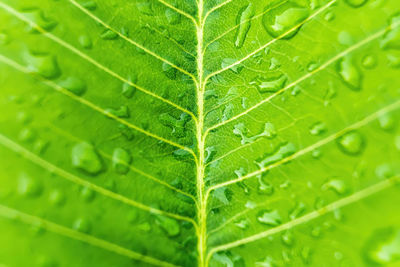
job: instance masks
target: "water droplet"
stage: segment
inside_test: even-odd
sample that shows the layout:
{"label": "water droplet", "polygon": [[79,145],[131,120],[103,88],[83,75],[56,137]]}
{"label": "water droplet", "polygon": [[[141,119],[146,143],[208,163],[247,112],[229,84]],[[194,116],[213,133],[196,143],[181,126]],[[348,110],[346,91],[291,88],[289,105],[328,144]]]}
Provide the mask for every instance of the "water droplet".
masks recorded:
{"label": "water droplet", "polygon": [[65,203],[66,199],[64,193],[62,191],[58,190],[52,190],[49,195],[49,199],[50,203],[56,206],[61,206]]}
{"label": "water droplet", "polygon": [[243,259],[240,255],[234,254],[230,251],[226,251],[228,252],[222,252],[214,253],[213,258],[212,256],[212,261],[216,261],[217,263],[212,262],[211,261],[210,266],[223,266],[236,267],[236,266],[240,267],[245,266],[244,260]]}
{"label": "water droplet", "polygon": [[251,26],[251,18],[253,17],[254,13],[253,5],[251,3],[241,9],[238,14],[236,20],[236,24],[239,25],[235,35],[235,39],[234,44],[236,48],[239,48],[243,46],[246,36]]}
{"label": "water droplet", "polygon": [[281,236],[281,239],[284,244],[288,246],[292,246],[294,242],[294,238],[292,232],[288,231],[284,232]]}
{"label": "water droplet", "polygon": [[363,64],[364,68],[369,69],[373,69],[377,64],[377,60],[375,56],[371,55],[366,55],[362,60],[362,66]]}
{"label": "water droplet", "polygon": [[356,131],[350,131],[337,139],[337,142],[340,149],[345,153],[351,155],[356,155],[362,152],[363,148],[364,150],[365,143],[364,139],[360,133]]}
{"label": "water droplet", "polygon": [[92,43],[91,38],[87,35],[81,35],[78,40],[78,41],[82,48],[87,49],[93,48],[92,47]]}
{"label": "water droplet", "polygon": [[130,116],[129,110],[128,106],[122,105],[117,109],[109,108],[105,110],[106,113],[121,118],[129,118]]}
{"label": "water droplet", "polygon": [[255,209],[253,208],[257,207],[257,204],[251,201],[247,201],[245,205],[246,208],[251,209]]}
{"label": "water droplet", "polygon": [[94,11],[97,7],[97,6],[96,2],[92,1],[86,1],[81,4],[84,8],[85,8],[89,10]]}
{"label": "water droplet", "polygon": [[380,45],[384,49],[396,49],[396,50],[400,49],[400,30],[398,26],[399,26],[400,20],[400,15],[398,14],[390,18],[390,27],[383,37],[383,38]]}
{"label": "water droplet", "polygon": [[75,145],[72,149],[72,165],[76,168],[80,169],[87,172],[88,173],[93,175],[97,174],[103,170],[103,164],[101,159],[97,153],[96,152],[93,146],[87,143],[83,142]]}
{"label": "water droplet", "polygon": [[340,76],[343,80],[351,89],[355,90],[359,90],[361,86],[362,79],[362,75],[358,68],[356,67],[350,58],[351,57],[344,57],[339,60],[338,67],[338,72]]}
{"label": "water droplet", "polygon": [[174,25],[179,24],[181,20],[181,15],[175,11],[171,9],[167,8],[165,12],[165,15],[167,20],[169,24]]}
{"label": "water droplet", "polygon": [[400,56],[398,56],[393,54],[389,54],[387,55],[388,63],[389,67],[394,68],[400,68]]}
{"label": "water droplet", "polygon": [[51,55],[45,54],[30,54],[27,56],[28,66],[28,70],[34,73],[36,73],[48,79],[52,79],[56,78],[60,75],[60,71],[55,57]]}
{"label": "water droplet", "polygon": [[300,203],[297,203],[293,210],[290,212],[289,217],[292,221],[293,220],[297,218],[303,214],[303,213],[306,209],[306,205],[302,202],[298,202]]}
{"label": "water droplet", "polygon": [[186,113],[181,113],[179,119],[177,119],[169,114],[168,113],[164,113],[159,116],[159,118],[160,122],[165,126],[170,127],[172,130],[171,134],[172,134],[177,137],[181,137],[185,136],[185,129],[186,123],[190,120],[190,116]]}
{"label": "water droplet", "polygon": [[281,160],[295,153],[296,152],[296,148],[294,144],[292,143],[287,143],[280,145],[274,153],[266,156],[262,161],[258,162],[255,163],[262,169],[269,165]]}
{"label": "water droplet", "polygon": [[269,195],[273,194],[274,190],[273,186],[269,183],[264,181],[263,178],[263,176],[259,177],[258,178],[257,176],[259,185],[258,187],[258,193],[261,194],[265,195]]}
{"label": "water droplet", "polygon": [[224,121],[225,121],[231,118],[232,116],[233,118],[234,110],[234,105],[231,103],[227,104],[229,105],[225,105],[223,113],[221,120]]}
{"label": "water droplet", "polygon": [[312,72],[318,68],[319,66],[319,64],[315,62],[310,62],[307,66],[307,70],[308,72]]}
{"label": "water droplet", "polygon": [[269,70],[273,71],[279,69],[281,65],[279,61],[279,60],[274,57],[272,57],[270,61]]}
{"label": "water droplet", "polygon": [[[226,68],[236,63],[237,60],[232,58],[227,58],[223,59],[221,64],[221,68]],[[243,68],[244,67],[240,64],[236,64],[238,65],[235,65],[230,68],[229,69],[233,72],[238,74],[239,73],[240,73]]]}
{"label": "water droplet", "polygon": [[137,7],[140,13],[151,16],[154,14],[152,7],[152,3],[147,1],[141,1],[136,3],[136,7]]}
{"label": "water droplet", "polygon": [[118,36],[118,34],[112,30],[108,29],[104,31],[100,36],[102,39],[107,40],[115,40]]}
{"label": "water droplet", "polygon": [[249,224],[249,223],[246,219],[242,219],[240,220],[235,222],[234,225],[238,227],[239,228],[244,230],[248,228]]}
{"label": "water droplet", "polygon": [[113,150],[112,163],[113,167],[117,173],[121,174],[125,174],[128,173],[129,169],[129,166],[132,160],[132,158],[129,152],[126,150],[122,148],[117,148]]}
{"label": "water droplet", "polygon": [[282,75],[269,77],[267,78],[260,76],[255,77],[250,83],[250,85],[253,85],[257,88],[260,93],[271,92],[276,92],[281,89],[282,89],[285,84],[287,80],[287,76],[283,74],[280,74]]}
{"label": "water droplet", "polygon": [[324,19],[327,21],[331,21],[335,18],[335,14],[331,11],[329,11],[324,15]]}
{"label": "water droplet", "polygon": [[[308,9],[298,5],[292,2],[288,2],[271,9],[270,11],[263,15],[263,25],[266,30],[272,37],[276,38],[280,36],[284,35],[283,39],[288,39],[293,37],[297,33],[301,26],[300,24],[308,18],[309,14]],[[298,25],[298,27],[295,26]]]}
{"label": "water droplet", "polygon": [[396,265],[396,263],[400,258],[400,230],[393,228],[386,228],[382,229],[379,229],[373,232],[373,233],[366,243],[363,250],[366,260],[373,263],[381,265]]}
{"label": "water droplet", "polygon": [[258,267],[273,267],[277,266],[277,264],[275,260],[270,256],[265,257],[262,261],[259,261],[255,262],[255,266]]}
{"label": "water droplet", "polygon": [[296,86],[292,89],[291,94],[291,95],[295,96],[299,94],[301,91],[302,90],[300,86]]}
{"label": "water droplet", "polygon": [[381,179],[384,179],[391,178],[394,174],[393,170],[390,164],[386,163],[385,163],[376,167],[375,172],[376,176]]}
{"label": "water droplet", "polygon": [[365,4],[368,0],[345,0],[346,3],[352,7],[360,7]]}
{"label": "water droplet", "polygon": [[74,94],[80,96],[81,96],[85,93],[86,89],[86,84],[81,79],[74,77],[69,77],[59,83],[59,86],[68,90]]}
{"label": "water droplet", "polygon": [[91,202],[94,198],[95,196],[95,192],[93,190],[88,187],[83,187],[80,192],[81,197],[87,202]]}
{"label": "water droplet", "polygon": [[301,257],[304,263],[308,264],[310,262],[311,258],[311,252],[312,252],[310,247],[306,246],[307,247],[303,247],[300,254],[301,254]]}
{"label": "water droplet", "polygon": [[18,138],[20,141],[25,142],[32,142],[34,141],[36,137],[36,133],[30,128],[23,128],[20,132]]}
{"label": "water droplet", "polygon": [[327,129],[325,123],[321,122],[317,122],[312,125],[311,126],[309,132],[313,135],[319,135],[325,132],[326,132]]}
{"label": "water droplet", "polygon": [[38,26],[42,29],[46,31],[51,31],[57,24],[57,22],[49,18],[44,15],[43,11],[42,11],[38,9],[34,9],[24,14],[24,16],[35,24],[37,24],[35,25],[29,25],[28,28],[28,32],[35,33],[39,32],[36,28],[36,25]]}
{"label": "water droplet", "polygon": [[261,223],[271,226],[276,226],[281,224],[282,220],[281,216],[280,215],[277,210],[271,210],[273,211],[266,210],[262,210],[257,217],[257,220]]}
{"label": "water droplet", "polygon": [[24,173],[22,173],[19,177],[17,190],[20,195],[27,197],[36,197],[40,196],[43,190],[41,183],[37,180],[31,177]]}
{"label": "water droplet", "polygon": [[394,118],[392,114],[390,113],[384,113],[378,117],[378,121],[381,128],[384,130],[390,131],[391,130],[395,127],[395,123],[396,123]]}
{"label": "water droplet", "polygon": [[321,188],[322,190],[326,190],[330,189],[336,192],[337,194],[342,195],[347,193],[348,191],[348,187],[346,183],[342,180],[338,179],[332,179],[327,182],[323,184]]}
{"label": "water droplet", "polygon": [[349,32],[345,31],[340,31],[338,35],[338,42],[343,45],[348,46],[354,44],[354,40],[352,36]]}
{"label": "water droplet", "polygon": [[159,214],[156,218],[156,223],[166,232],[168,236],[173,237],[179,235],[180,231],[180,226],[178,222],[175,219],[160,215]]}
{"label": "water droplet", "polygon": [[252,136],[248,136],[248,131],[244,124],[245,123],[240,123],[234,126],[234,128],[233,133],[237,136],[241,137],[241,143],[242,145],[255,142],[257,140],[262,137],[271,138],[275,137],[276,136],[276,132],[275,128],[273,124],[269,122],[266,122],[264,126],[264,131],[259,134]]}
{"label": "water droplet", "polygon": [[311,236],[317,238],[321,236],[321,228],[320,226],[316,226],[312,228],[311,232]]}
{"label": "water droplet", "polygon": [[73,224],[73,229],[74,229],[81,232],[86,233],[87,233],[91,230],[91,226],[90,222],[86,219],[82,218],[77,218]]}
{"label": "water droplet", "polygon": [[0,45],[5,45],[9,43],[10,42],[10,38],[8,34],[2,31],[0,33]]}
{"label": "water droplet", "polygon": [[317,159],[321,157],[322,153],[321,150],[317,149],[314,149],[311,154],[313,158]]}
{"label": "water droplet", "polygon": [[221,187],[213,191],[213,197],[218,200],[225,205],[227,205],[229,204],[232,197],[232,192],[225,187]]}
{"label": "water droplet", "polygon": [[206,148],[205,149],[206,153],[205,160],[204,158],[205,163],[211,162],[214,157],[217,151],[216,150],[215,146],[211,146]]}

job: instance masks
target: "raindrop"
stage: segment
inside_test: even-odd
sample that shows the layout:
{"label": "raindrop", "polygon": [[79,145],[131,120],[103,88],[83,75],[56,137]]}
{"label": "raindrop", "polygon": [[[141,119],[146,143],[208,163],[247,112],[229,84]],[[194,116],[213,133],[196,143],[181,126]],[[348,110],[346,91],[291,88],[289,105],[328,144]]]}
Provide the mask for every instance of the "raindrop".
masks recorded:
{"label": "raindrop", "polygon": [[338,69],[337,69],[340,76],[343,80],[351,89],[355,90],[359,90],[361,86],[362,79],[362,75],[360,71],[355,65],[350,58],[351,57],[345,57],[340,59],[338,65]]}
{"label": "raindrop", "polygon": [[126,150],[122,148],[115,148],[113,152],[112,161],[113,168],[114,168],[116,172],[120,174],[124,174],[128,173],[129,169],[129,166],[132,160],[132,158],[129,152]]}
{"label": "raindrop", "polygon": [[271,226],[276,226],[281,224],[282,220],[281,216],[280,215],[277,210],[271,210],[273,211],[267,210],[263,210],[258,214],[257,219],[260,223],[265,224]]}
{"label": "raindrop", "polygon": [[337,139],[337,143],[340,149],[345,153],[351,155],[357,155],[362,152],[365,146],[365,142],[364,139],[360,133],[356,131],[350,131],[345,134]]}
{"label": "raindrop", "polygon": [[238,48],[242,47],[246,38],[246,36],[251,26],[251,18],[252,18],[254,14],[254,10],[252,5],[251,3],[246,6],[242,8],[239,12],[237,16],[236,23],[239,26],[236,33],[235,38],[234,44],[236,48]]}
{"label": "raindrop", "polygon": [[44,78],[51,79],[57,78],[60,74],[60,70],[58,66],[57,62],[54,56],[46,54],[30,54],[27,56],[28,66],[28,70],[34,73],[36,73],[44,77]]}
{"label": "raindrop", "polygon": [[103,170],[103,164],[101,159],[94,149],[90,144],[83,142],[75,145],[72,149],[72,165],[76,168],[80,169],[87,172],[88,173],[93,175],[97,174]]}
{"label": "raindrop", "polygon": [[20,195],[27,197],[36,197],[40,196],[43,190],[42,186],[38,180],[34,179],[23,172],[19,177],[17,190]]}
{"label": "raindrop", "polygon": [[86,90],[86,86],[85,82],[78,78],[74,77],[69,77],[59,83],[59,86],[66,89],[74,94],[78,96],[82,96],[85,92]]}
{"label": "raindrop", "polygon": [[285,84],[287,80],[287,76],[283,74],[278,75],[280,76],[274,76],[266,78],[261,76],[258,76],[253,79],[250,83],[250,85],[252,85],[256,87],[260,93],[271,92],[276,92],[281,89],[282,89]]}

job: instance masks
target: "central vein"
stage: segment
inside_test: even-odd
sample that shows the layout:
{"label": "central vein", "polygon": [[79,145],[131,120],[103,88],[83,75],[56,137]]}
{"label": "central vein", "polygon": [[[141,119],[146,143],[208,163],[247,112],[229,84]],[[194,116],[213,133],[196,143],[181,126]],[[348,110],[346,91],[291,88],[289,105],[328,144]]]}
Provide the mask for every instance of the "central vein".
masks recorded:
{"label": "central vein", "polygon": [[196,83],[197,98],[198,118],[196,126],[196,136],[198,148],[198,157],[196,169],[196,181],[197,185],[198,207],[197,213],[198,221],[198,234],[197,232],[198,240],[198,266],[202,267],[206,266],[205,258],[206,258],[206,200],[204,192],[205,190],[204,180],[205,162],[205,152],[204,123],[204,94],[205,86],[203,76],[203,36],[204,32],[203,9],[203,0],[198,0],[198,22],[196,26],[197,42],[197,85]]}

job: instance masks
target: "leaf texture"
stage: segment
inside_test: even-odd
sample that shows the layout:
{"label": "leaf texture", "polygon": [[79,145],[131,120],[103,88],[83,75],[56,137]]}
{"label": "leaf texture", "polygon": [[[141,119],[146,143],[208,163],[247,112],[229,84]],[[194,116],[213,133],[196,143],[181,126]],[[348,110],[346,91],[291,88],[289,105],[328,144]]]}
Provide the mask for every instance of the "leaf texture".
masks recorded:
{"label": "leaf texture", "polygon": [[398,266],[400,262],[399,180],[400,176],[400,88],[400,7],[397,0],[129,0],[0,0],[0,198],[1,266],[289,266]]}

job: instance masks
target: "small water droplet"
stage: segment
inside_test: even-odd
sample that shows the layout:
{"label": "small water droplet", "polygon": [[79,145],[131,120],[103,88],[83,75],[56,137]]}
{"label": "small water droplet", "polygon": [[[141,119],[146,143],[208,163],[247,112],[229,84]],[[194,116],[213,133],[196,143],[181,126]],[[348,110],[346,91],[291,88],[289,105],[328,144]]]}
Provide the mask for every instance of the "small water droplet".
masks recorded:
{"label": "small water droplet", "polygon": [[273,71],[279,69],[281,65],[281,64],[278,59],[277,59],[274,57],[272,57],[270,61],[269,70]]}
{"label": "small water droplet", "polygon": [[262,169],[269,165],[281,160],[295,153],[296,152],[296,148],[294,144],[292,143],[286,143],[279,146],[276,151],[272,154],[267,155],[262,161],[258,162],[255,163]]}
{"label": "small water droplet", "polygon": [[91,202],[94,198],[95,196],[95,192],[91,189],[88,187],[82,187],[81,191],[80,189],[80,194],[83,199],[87,202]]}
{"label": "small water droplet", "polygon": [[321,236],[321,231],[322,231],[320,226],[316,226],[312,228],[311,232],[311,236],[317,238]]}
{"label": "small water droplet", "polygon": [[233,65],[233,64],[235,64],[237,60],[232,58],[225,58],[222,60],[221,67],[222,69],[226,68],[232,65],[234,66],[230,67],[229,69],[233,72],[238,74],[239,73],[240,73],[243,68],[244,67],[240,64]]}
{"label": "small water droplet", "polygon": [[81,5],[85,8],[92,11],[96,10],[97,6],[96,2],[92,1],[83,1]]}
{"label": "small water droplet", "polygon": [[331,11],[329,11],[324,15],[324,19],[329,22],[330,21],[331,21],[335,18],[335,14]]}
{"label": "small water droplet", "polygon": [[300,202],[296,204],[296,205],[290,213],[289,216],[290,219],[293,220],[297,218],[303,214],[306,209],[306,205],[302,202]]}
{"label": "small water droplet", "polygon": [[360,71],[352,61],[349,57],[344,57],[339,60],[338,67],[338,72],[340,76],[343,80],[351,89],[355,90],[359,90],[361,86],[362,79],[362,75]]}
{"label": "small water droplet", "polygon": [[36,73],[44,77],[44,78],[51,79],[57,78],[60,74],[60,70],[59,68],[55,57],[51,55],[45,54],[30,54],[25,58],[27,58],[28,64],[28,70],[34,73]]}
{"label": "small water droplet", "polygon": [[284,232],[281,236],[281,239],[284,244],[288,246],[292,246],[294,243],[294,238],[292,232],[288,231]]}
{"label": "small water droplet", "polygon": [[235,35],[235,39],[234,44],[236,48],[239,48],[243,46],[246,36],[251,26],[251,20],[254,14],[254,11],[253,6],[251,3],[241,9],[238,14],[236,20],[236,24],[239,25]]}
{"label": "small water droplet", "polygon": [[35,25],[29,25],[28,28],[28,32],[34,33],[38,33],[39,32],[36,28],[36,25],[38,26],[42,29],[46,31],[50,31],[54,29],[54,28],[57,24],[57,22],[45,16],[45,15],[42,10],[37,9],[33,9],[28,12],[25,13],[24,16],[35,24],[37,24]]}
{"label": "small water droplet", "polygon": [[364,68],[368,69],[372,69],[377,66],[377,60],[375,56],[371,55],[368,55],[364,56],[362,60],[362,64],[364,67]]}
{"label": "small water droplet", "polygon": [[242,219],[240,220],[235,222],[234,225],[241,229],[245,230],[246,229],[249,227],[249,223],[246,219]]}
{"label": "small water droplet", "polygon": [[65,202],[66,201],[65,194],[60,190],[52,190],[49,195],[49,202],[53,205],[58,206],[62,206]]}
{"label": "small water droplet", "polygon": [[36,135],[35,131],[30,128],[23,128],[20,132],[18,138],[20,141],[25,142],[32,142],[36,139]]}
{"label": "small water droplet", "polygon": [[227,104],[229,105],[225,105],[223,112],[223,114],[221,120],[222,122],[227,120],[231,118],[232,116],[233,118],[234,110],[234,105],[231,103]]}
{"label": "small water droplet", "polygon": [[398,26],[399,26],[400,20],[400,14],[395,14],[397,15],[392,16],[390,20],[390,27],[384,35],[380,45],[384,49],[396,49],[396,50],[400,49],[400,30]]}
{"label": "small water droplet", "polygon": [[10,38],[8,34],[2,31],[0,31],[0,45],[5,45],[9,43],[10,42]]}
{"label": "small water droplet", "polygon": [[[287,2],[283,4],[271,9],[270,11],[263,15],[263,25],[265,29],[272,37],[276,38],[280,36],[284,35],[283,39],[288,39],[293,37],[297,33],[301,26],[300,24],[308,18],[309,14],[309,10],[299,5],[292,2]],[[300,25],[298,27],[295,25]]]}
{"label": "small water droplet", "polygon": [[17,190],[19,194],[26,197],[30,197],[34,198],[40,196],[43,190],[41,183],[38,180],[31,177],[24,173],[21,173],[18,179],[18,185]]}
{"label": "small water droplet", "polygon": [[132,160],[132,158],[129,152],[126,150],[122,148],[115,148],[113,152],[112,161],[113,168],[114,168],[116,172],[120,174],[124,174],[128,173],[129,169],[129,166]]}
{"label": "small water droplet", "polygon": [[91,225],[89,221],[87,219],[83,218],[79,218],[75,220],[73,224],[73,229],[84,233],[88,233],[91,229]]}
{"label": "small water droplet", "polygon": [[276,226],[281,224],[282,220],[282,219],[278,211],[276,210],[263,210],[258,214],[257,219],[260,223],[265,224],[271,226]]}
{"label": "small water droplet", "polygon": [[346,3],[352,7],[360,7],[364,5],[368,0],[345,0]]}
{"label": "small water droplet", "polygon": [[176,78],[177,70],[169,64],[165,62],[163,62],[162,66],[162,70],[165,76],[170,79],[173,80],[177,79]]}
{"label": "small water droplet", "polygon": [[396,122],[392,114],[390,113],[384,113],[378,117],[378,121],[380,126],[383,130],[389,131],[393,129],[394,129]]}
{"label": "small water droplet", "polygon": [[337,179],[331,179],[322,185],[321,189],[325,191],[326,190],[330,189],[337,193],[337,194],[342,195],[347,193],[349,189],[347,185],[343,180]]}
{"label": "small water droplet", "polygon": [[248,131],[244,124],[245,123],[240,123],[234,126],[234,128],[233,133],[237,136],[241,137],[241,143],[242,145],[255,142],[257,140],[262,137],[266,137],[266,138],[270,139],[276,136],[276,132],[275,128],[273,124],[269,122],[266,122],[264,126],[264,131],[259,134],[251,136],[248,135]]}
{"label": "small water droplet", "polygon": [[79,43],[81,47],[85,49],[89,49],[92,48],[92,42],[91,38],[87,35],[81,35],[78,40]]}
{"label": "small water droplet", "polygon": [[364,150],[365,143],[364,139],[360,133],[356,131],[350,131],[337,139],[337,142],[340,149],[345,153],[351,155],[357,155],[362,152],[363,148]]}
{"label": "small water droplet", "polygon": [[390,164],[386,163],[385,163],[376,167],[375,172],[376,176],[381,179],[386,179],[392,177],[394,174],[394,172]]}
{"label": "small water droplet", "polygon": [[252,85],[256,87],[260,93],[271,92],[276,92],[281,89],[282,89],[285,84],[287,80],[287,76],[283,74],[280,74],[282,75],[269,77],[267,78],[260,76],[255,77],[250,83],[250,85]]}
{"label": "small water droplet", "polygon": [[71,153],[72,161],[72,165],[76,168],[83,170],[90,174],[94,175],[100,173],[103,169],[103,165],[102,161],[100,157],[96,152],[93,146],[87,143],[83,142],[75,145],[72,149],[72,155]]}
{"label": "small water droplet", "polygon": [[118,38],[118,34],[112,30],[108,29],[104,31],[100,36],[102,39],[107,40],[114,40]]}
{"label": "small water droplet", "polygon": [[173,237],[179,235],[180,231],[180,226],[178,222],[175,219],[160,215],[159,214],[156,218],[156,223],[166,232],[168,236]]}
{"label": "small water droplet", "polygon": [[381,265],[388,265],[393,266],[390,264],[396,265],[396,263],[400,258],[400,230],[390,227],[389,228],[379,229],[373,232],[369,239],[367,241],[364,247],[363,251],[366,261]]}
{"label": "small water droplet", "polygon": [[163,125],[168,127],[172,129],[171,135],[172,134],[177,137],[181,137],[185,136],[185,129],[186,123],[190,120],[190,116],[186,113],[181,113],[179,119],[177,119],[169,114],[168,113],[164,113],[159,116],[159,120]]}
{"label": "small water droplet", "polygon": [[122,105],[117,109],[109,108],[105,110],[106,113],[121,118],[129,118],[130,116],[130,114],[128,106]]}
{"label": "small water droplet", "polygon": [[76,95],[81,96],[85,93],[86,89],[86,85],[85,82],[78,78],[74,77],[69,77],[64,80],[62,80],[59,84],[61,87],[66,89]]}
{"label": "small water droplet", "polygon": [[309,129],[310,134],[315,135],[320,135],[324,133],[327,129],[325,123],[321,122],[317,122],[312,125],[311,124],[310,131]]}

